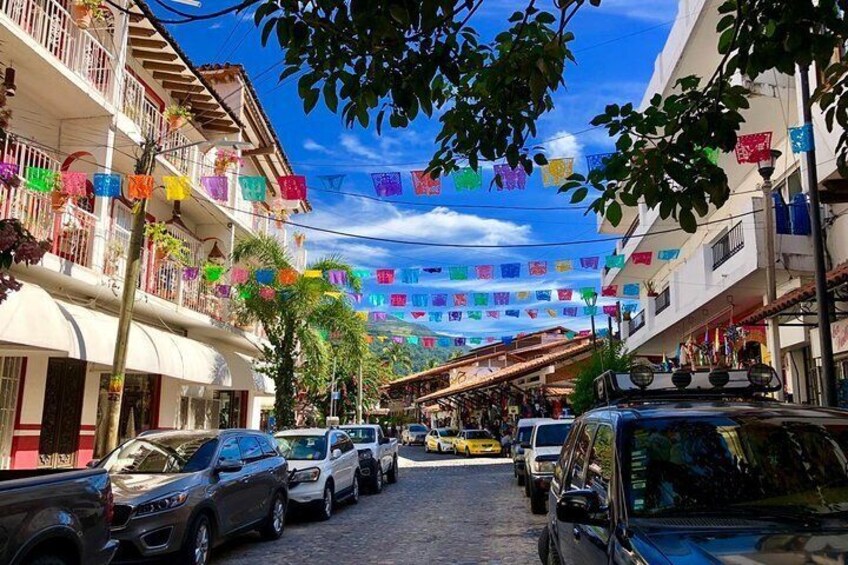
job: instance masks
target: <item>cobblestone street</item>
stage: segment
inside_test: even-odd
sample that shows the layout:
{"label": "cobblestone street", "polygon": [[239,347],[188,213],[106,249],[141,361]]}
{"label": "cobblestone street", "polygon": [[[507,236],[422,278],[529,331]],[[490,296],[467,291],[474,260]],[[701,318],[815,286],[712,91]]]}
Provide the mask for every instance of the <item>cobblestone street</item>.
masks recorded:
{"label": "cobblestone street", "polygon": [[381,495],[362,495],[358,506],[342,505],[329,522],[319,522],[295,517],[289,520],[285,534],[278,542],[263,543],[248,535],[229,542],[215,552],[214,565],[329,564],[398,564],[473,563],[537,564],[536,541],[545,517],[532,515],[522,489],[516,486],[509,459],[467,459],[448,455],[425,454],[423,447],[401,447],[399,483],[386,487]]}

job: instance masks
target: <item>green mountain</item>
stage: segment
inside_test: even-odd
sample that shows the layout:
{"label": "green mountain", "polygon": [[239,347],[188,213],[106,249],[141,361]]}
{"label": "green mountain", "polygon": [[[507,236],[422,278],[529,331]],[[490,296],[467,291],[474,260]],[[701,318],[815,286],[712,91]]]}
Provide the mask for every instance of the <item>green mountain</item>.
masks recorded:
{"label": "green mountain", "polygon": [[[464,347],[439,347],[428,349],[418,345],[403,344],[404,349],[408,351],[412,366],[412,373],[418,372],[436,365],[443,364],[453,356],[464,354],[468,349]],[[432,330],[428,326],[395,318],[390,318],[385,321],[367,321],[367,330],[370,335],[377,336],[441,336],[446,335]],[[381,341],[375,339],[370,346],[372,352],[379,357],[392,340]],[[393,367],[397,377],[404,376],[407,371],[399,367]]]}

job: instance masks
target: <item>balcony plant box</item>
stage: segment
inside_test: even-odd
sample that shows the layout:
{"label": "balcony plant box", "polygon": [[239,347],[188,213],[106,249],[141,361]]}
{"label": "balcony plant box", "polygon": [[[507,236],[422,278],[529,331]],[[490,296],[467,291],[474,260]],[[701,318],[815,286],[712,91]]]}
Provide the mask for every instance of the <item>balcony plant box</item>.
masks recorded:
{"label": "balcony plant box", "polygon": [[89,28],[92,21],[101,21],[104,17],[103,8],[101,7],[100,0],[74,0],[71,5],[71,12],[75,25],[80,29],[85,30]]}
{"label": "balcony plant box", "polygon": [[658,296],[654,283],[650,281],[646,281],[645,284],[646,289],[648,297],[655,298]]}
{"label": "balcony plant box", "polygon": [[168,131],[171,132],[175,131],[181,128],[193,117],[189,107],[176,104],[172,104],[166,108],[164,114],[168,127]]}

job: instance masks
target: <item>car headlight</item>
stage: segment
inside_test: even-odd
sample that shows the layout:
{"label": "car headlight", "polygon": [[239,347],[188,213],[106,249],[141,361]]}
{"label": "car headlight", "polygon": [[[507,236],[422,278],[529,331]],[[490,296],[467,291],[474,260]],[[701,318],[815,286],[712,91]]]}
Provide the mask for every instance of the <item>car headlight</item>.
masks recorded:
{"label": "car headlight", "polygon": [[540,473],[549,474],[554,472],[555,462],[551,461],[536,461],[534,460],[532,464],[533,471],[536,473]]}
{"label": "car headlight", "polygon": [[170,510],[178,507],[184,504],[188,498],[188,491],[182,491],[141,504],[137,507],[135,512],[137,516],[147,515]]}
{"label": "car headlight", "polygon": [[358,452],[360,461],[361,460],[366,459],[369,459],[373,457],[373,455],[370,449],[364,449]]}
{"label": "car headlight", "polygon": [[313,482],[317,481],[320,475],[320,470],[316,467],[310,468],[296,471],[290,478],[290,482],[294,483],[307,482]]}

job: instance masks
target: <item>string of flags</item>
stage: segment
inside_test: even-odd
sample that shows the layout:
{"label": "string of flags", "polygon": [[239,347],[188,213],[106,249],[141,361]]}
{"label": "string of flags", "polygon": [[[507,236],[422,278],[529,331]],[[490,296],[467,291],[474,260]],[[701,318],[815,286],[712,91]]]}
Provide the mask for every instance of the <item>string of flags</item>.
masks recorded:
{"label": "string of flags", "polygon": [[[503,306],[531,302],[567,302],[577,298],[585,299],[597,293],[594,287],[584,287],[579,289],[566,288],[539,290],[477,292],[413,294],[403,293],[348,293],[354,303],[370,307],[413,308],[438,308],[476,306],[481,307],[492,306]],[[601,287],[601,297],[628,297],[639,298],[642,286],[639,282],[620,285],[612,285]]]}
{"label": "string of flags", "polygon": [[[754,164],[771,159],[771,153],[773,132],[767,131],[738,136],[735,148],[736,159],[739,164]],[[799,126],[788,128],[789,139],[792,151],[795,154],[808,152],[814,150],[814,137],[812,124],[804,124]]]}
{"label": "string of flags", "polygon": [[[414,311],[408,312],[412,319],[424,321],[425,316],[427,322],[434,323],[491,320],[526,317],[531,319],[564,317],[571,318],[582,316],[587,317],[601,314],[616,318],[623,312],[635,312],[638,307],[636,302],[626,304],[611,304],[600,306],[571,306],[563,308],[538,308],[495,310],[453,310],[445,312],[441,311]],[[379,311],[365,312],[361,311],[356,313],[364,320],[369,320],[375,322],[384,322],[390,318],[405,319],[406,313]]]}
{"label": "string of flags", "polygon": [[[514,336],[497,336],[471,337],[428,335],[367,335],[365,340],[369,343],[377,342],[384,343],[388,342],[418,346],[429,349],[435,348],[462,347],[473,345],[492,344],[498,342],[508,345],[526,334],[518,334]],[[591,336],[591,330],[582,330],[577,332],[567,331],[564,335],[567,340]],[[600,337],[608,336],[608,330],[604,328],[595,333]],[[332,335],[328,332],[322,330],[321,335],[324,340],[332,339]]]}

